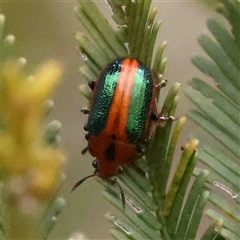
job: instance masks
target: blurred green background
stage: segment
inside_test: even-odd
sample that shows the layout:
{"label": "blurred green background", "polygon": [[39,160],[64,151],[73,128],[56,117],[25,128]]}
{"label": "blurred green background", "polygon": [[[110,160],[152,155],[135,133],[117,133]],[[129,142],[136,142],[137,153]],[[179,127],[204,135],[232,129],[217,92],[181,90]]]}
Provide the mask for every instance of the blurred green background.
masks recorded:
{"label": "blurred green background", "polygon": [[[60,194],[67,200],[67,206],[59,217],[59,220],[51,234],[51,239],[67,239],[75,233],[80,232],[86,236],[78,239],[110,239],[108,229],[110,225],[104,220],[103,215],[113,208],[101,196],[102,187],[92,179],[88,181],[75,191],[72,195],[68,195],[69,190],[76,181],[93,172],[91,163],[93,159],[90,155],[82,156],[81,151],[86,145],[83,127],[87,117],[80,113],[80,109],[87,105],[87,100],[80,94],[78,86],[86,81],[79,73],[78,69],[82,61],[77,49],[77,43],[75,39],[76,32],[83,29],[73,13],[73,7],[77,5],[77,1],[64,1],[21,1],[15,2],[7,1],[1,2],[1,11],[6,17],[7,32],[16,36],[16,50],[13,54],[17,57],[21,56],[27,58],[29,68],[35,66],[48,59],[54,58],[62,63],[65,69],[62,84],[57,89],[53,98],[55,106],[47,120],[59,120],[63,126],[61,133],[61,147],[65,150],[67,161],[65,168],[66,181]],[[177,81],[182,84],[180,96],[180,102],[177,113],[178,117],[184,116],[191,105],[183,94],[188,81],[195,76],[203,77],[190,62],[191,55],[204,53],[197,43],[197,36],[207,31],[205,23],[207,19],[212,13],[212,9],[202,1],[153,1],[153,6],[157,6],[159,10],[157,18],[162,20],[163,22],[157,42],[169,41],[164,55],[168,57],[165,77],[168,81],[168,86],[164,89],[161,97],[163,97],[172,84]],[[198,132],[194,124],[188,121],[180,139],[179,146],[184,145],[193,129]],[[111,22],[111,13],[104,0],[95,2]],[[202,228],[207,223],[203,221]]]}

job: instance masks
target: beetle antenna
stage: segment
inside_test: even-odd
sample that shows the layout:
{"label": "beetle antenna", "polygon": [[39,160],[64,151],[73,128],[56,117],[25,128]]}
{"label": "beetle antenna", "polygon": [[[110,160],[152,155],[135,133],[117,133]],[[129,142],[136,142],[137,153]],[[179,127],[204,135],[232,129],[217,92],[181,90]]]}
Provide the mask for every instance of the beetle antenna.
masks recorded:
{"label": "beetle antenna", "polygon": [[122,187],[120,183],[118,182],[116,177],[115,176],[115,181],[118,185],[120,190],[120,192],[122,203],[123,209],[123,213],[125,213],[126,207],[126,200],[124,192]]}
{"label": "beetle antenna", "polygon": [[78,186],[79,186],[86,180],[89,178],[96,176],[96,173],[93,174],[88,176],[87,176],[80,180],[74,185],[70,191],[71,194]]}

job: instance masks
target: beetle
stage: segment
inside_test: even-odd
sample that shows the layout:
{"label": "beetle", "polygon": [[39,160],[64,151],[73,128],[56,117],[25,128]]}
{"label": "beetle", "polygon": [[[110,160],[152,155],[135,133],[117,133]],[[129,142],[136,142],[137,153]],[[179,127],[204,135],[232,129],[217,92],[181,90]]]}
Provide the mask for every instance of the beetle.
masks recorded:
{"label": "beetle", "polygon": [[92,98],[90,102],[90,108],[83,108],[81,111],[85,114],[89,114],[88,121],[84,128],[87,132],[85,137],[88,142],[87,146],[82,152],[83,154],[88,151],[95,159],[92,164],[95,169],[94,173],[82,179],[75,184],[71,191],[75,189],[87,179],[91,177],[97,176],[104,179],[109,179],[114,178],[120,188],[123,205],[125,205],[125,199],[121,185],[116,181],[116,176],[123,171],[122,164],[133,165],[138,158],[143,155],[145,147],[149,139],[154,135],[155,129],[159,122],[168,120],[169,118],[162,117],[157,109],[156,98],[157,91],[162,87],[161,83],[157,85],[154,76],[148,67],[143,63],[137,59],[126,57],[128,58],[119,58],[106,65],[101,72],[96,82],[89,82],[89,86],[93,92]]}

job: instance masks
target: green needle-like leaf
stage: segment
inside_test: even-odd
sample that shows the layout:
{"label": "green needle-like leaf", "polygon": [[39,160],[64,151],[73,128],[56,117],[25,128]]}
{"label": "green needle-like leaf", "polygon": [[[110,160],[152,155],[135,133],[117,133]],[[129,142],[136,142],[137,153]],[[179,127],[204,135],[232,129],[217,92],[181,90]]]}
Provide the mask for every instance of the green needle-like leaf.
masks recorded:
{"label": "green needle-like leaf", "polygon": [[226,15],[225,15],[232,27],[232,33],[235,39],[235,43],[238,47],[239,50],[240,48],[240,39],[239,22],[240,17],[238,16],[240,15],[239,2],[235,1],[224,0],[220,0],[224,5],[226,9]]}
{"label": "green needle-like leaf", "polygon": [[[138,218],[136,214],[132,213],[130,210],[126,209],[125,213],[124,213],[127,218],[128,219],[130,220],[133,225],[134,223],[135,228],[139,230],[137,231],[143,235],[141,236],[146,236],[150,239],[159,239],[159,234],[155,231],[154,231],[148,226],[140,219]],[[106,191],[103,192],[103,193],[106,198],[111,202],[120,210],[122,210],[122,202],[115,196]],[[127,225],[127,223],[124,223],[125,227],[128,229],[130,226]],[[145,238],[141,238],[139,239],[143,239]]]}
{"label": "green needle-like leaf", "polygon": [[191,86],[196,90],[201,92],[202,95],[210,99],[214,105],[226,114],[235,124],[239,124],[239,116],[238,111],[240,111],[240,109],[233,103],[231,101],[218,91],[202,80],[197,78],[194,78],[191,82]]}
{"label": "green needle-like leaf", "polygon": [[116,58],[116,54],[109,48],[107,43],[103,37],[99,32],[95,25],[91,24],[91,19],[88,18],[88,17],[82,8],[80,6],[79,8],[75,7],[74,10],[75,13],[80,22],[82,22],[85,28],[92,37],[93,38],[95,42],[101,50],[101,53],[106,56],[108,61],[112,60],[112,59]]}
{"label": "green needle-like leaf", "polygon": [[236,45],[235,44],[233,37],[224,26],[212,18],[210,18],[207,23],[209,29],[224,50],[225,52],[239,70],[240,68],[240,61],[238,53],[238,49]]}
{"label": "green needle-like leaf", "polygon": [[145,29],[147,26],[146,21],[147,23],[147,19],[149,12],[150,6],[152,1],[151,0],[149,1],[138,1],[139,9],[137,16],[137,17],[133,15],[132,18],[136,17],[136,19],[140,19],[140,21],[135,23],[137,24],[135,25],[139,25],[138,32],[135,38],[135,43],[131,43],[136,45],[136,57],[140,59],[140,54],[142,49],[144,37],[146,35],[145,30]]}
{"label": "green needle-like leaf", "polygon": [[108,3],[111,8],[112,12],[112,17],[117,24],[120,25],[124,25],[126,22],[125,16],[124,12],[122,8],[123,3],[121,3],[121,1],[112,0],[108,0]]}
{"label": "green needle-like leaf", "polygon": [[[168,150],[165,162],[164,163],[164,171],[162,171],[162,181],[161,188],[163,193],[167,192],[166,191],[166,188],[170,171],[173,160],[173,158],[177,142],[181,131],[184,124],[185,124],[186,118],[184,117],[180,119],[179,120],[174,128],[172,135],[172,137],[170,141]],[[192,174],[193,169],[192,169],[190,174]]]}
{"label": "green needle-like leaf", "polygon": [[[239,176],[232,172],[217,160],[210,156],[206,154],[202,151],[200,151],[199,155],[199,159],[203,162],[209,167],[212,169],[218,174],[224,178],[232,184],[236,190],[240,190],[240,187]],[[229,180],[228,176],[230,176],[231,174],[231,178]]]}
{"label": "green needle-like leaf", "polygon": [[228,240],[238,240],[239,238],[239,236],[238,236],[232,232],[228,230],[224,229],[221,229],[220,233],[222,237],[223,237]]}
{"label": "green needle-like leaf", "polygon": [[163,105],[161,112],[161,113],[163,116],[168,115],[169,112],[171,108],[175,98],[177,95],[179,91],[180,85],[179,83],[175,83],[172,87],[168,93],[167,97],[166,97],[164,102]]}
{"label": "green needle-like leaf", "polygon": [[185,171],[175,198],[173,203],[172,208],[167,220],[169,224],[168,225],[168,230],[171,234],[175,234],[175,233],[177,229],[178,222],[180,218],[180,215],[182,208],[184,200],[184,197],[186,194],[187,189],[192,173],[197,161],[197,155],[194,151],[189,161]]}
{"label": "green needle-like leaf", "polygon": [[[127,205],[130,207],[129,209],[150,227],[153,229],[158,230],[162,229],[161,228],[161,224],[157,221],[156,215],[155,217],[150,210],[138,199],[126,189],[124,189],[126,201]],[[99,178],[98,177],[98,182],[104,186],[109,192],[110,193],[116,197],[120,196],[119,195],[119,190],[116,185],[110,184],[103,180]],[[119,210],[122,211],[122,207],[121,205]],[[117,201],[119,201],[119,198],[117,198]]]}
{"label": "green needle-like leaf", "polygon": [[209,192],[208,191],[204,191],[200,196],[197,202],[193,213],[191,217],[191,221],[189,223],[187,232],[184,239],[188,240],[189,239],[195,239],[196,237],[197,231],[199,227],[200,221],[203,214],[203,211],[208,199]]}
{"label": "green needle-like leaf", "polygon": [[221,210],[228,216],[234,219],[238,222],[240,223],[240,211],[239,206],[238,206],[234,204],[229,204],[229,201],[228,201],[222,197],[218,195],[213,192],[210,192],[209,199],[209,200],[212,204],[216,206]]}
{"label": "green needle-like leaf", "polygon": [[205,144],[204,149],[200,150],[202,151],[214,158],[220,162],[227,168],[232,172],[240,177],[239,166],[239,164],[237,162],[233,161],[232,160],[228,158],[228,156],[219,150],[212,148],[208,145],[206,145]]}
{"label": "green needle-like leaf", "polygon": [[190,160],[192,155],[196,149],[198,142],[197,140],[192,140],[186,145],[184,150],[181,156],[177,169],[175,173],[168,192],[166,196],[164,207],[164,216],[168,216],[170,214],[173,203],[181,182],[183,178],[183,176],[189,161]]}
{"label": "green needle-like leaf", "polygon": [[223,227],[231,231],[236,234],[236,235],[240,237],[240,231],[239,224],[234,221],[233,220],[226,217],[222,215],[211,209],[207,209],[205,212],[208,217],[215,221],[216,220],[220,218],[223,219]]}
{"label": "green needle-like leaf", "polygon": [[[239,137],[237,133],[238,131],[238,125],[234,122],[232,121],[230,117],[226,115],[223,111],[213,104],[212,99],[207,98],[199,92],[195,91],[191,88],[188,88],[186,92],[187,95],[201,111],[204,115],[208,121],[213,123],[220,131],[230,133],[228,134],[231,138],[231,139],[236,141]],[[218,116],[217,118],[215,117],[215,118],[212,116]],[[224,121],[227,124],[223,124]]]}
{"label": "green needle-like leaf", "polygon": [[[137,54],[137,46],[135,45],[136,41],[136,32],[137,34],[139,25],[140,24],[135,24],[136,22],[134,21],[139,21],[140,19],[140,14],[137,14],[137,11],[141,11],[141,8],[143,4],[143,1],[141,4],[135,1],[129,3],[129,7],[128,24],[128,36],[129,48],[131,56],[136,57],[134,56],[139,57]],[[133,27],[136,25],[138,26],[137,28]],[[136,16],[138,17],[135,17]]]}
{"label": "green needle-like leaf", "polygon": [[[113,227],[110,229],[110,233],[113,238],[117,240],[129,240],[133,239],[132,236],[130,236],[126,234],[118,228],[117,227]],[[136,237],[135,239],[137,239]]]}
{"label": "green needle-like leaf", "polygon": [[[203,35],[198,38],[199,43],[207,53],[218,66],[227,78],[238,90],[240,89],[239,80],[239,76],[240,72],[239,71],[232,62],[219,45],[217,44],[213,41],[206,35]],[[228,64],[225,63],[228,62]]]}
{"label": "green needle-like leaf", "polygon": [[151,66],[152,57],[155,43],[158,32],[162,23],[161,21],[157,21],[154,25],[152,29],[152,30],[151,34],[150,39],[148,54],[147,59],[146,63],[147,61],[147,66]]}
{"label": "green needle-like leaf", "polygon": [[228,81],[228,80],[225,76],[221,71],[221,70],[216,64],[209,60],[203,57],[199,56],[194,56],[192,59],[193,64],[201,71],[205,74],[213,78],[216,82],[216,86],[225,94],[226,94],[229,99],[230,99],[239,106],[240,105],[239,92],[234,86],[232,83]]}
{"label": "green needle-like leaf", "polygon": [[[172,120],[166,122],[165,126],[159,126],[156,131],[154,140],[149,145],[147,149],[146,156],[147,161],[150,168],[149,176],[155,188],[154,193],[154,198],[157,198],[161,192],[164,186],[161,181],[164,170],[165,158],[167,153],[170,133],[172,125]],[[169,116],[174,115],[175,109],[177,102],[176,97],[179,89],[179,85],[177,82],[170,90],[166,98],[162,108],[161,113],[164,116]],[[158,152],[158,155],[153,153]]]}
{"label": "green needle-like leaf", "polygon": [[219,235],[219,231],[222,227],[223,220],[221,219],[222,218],[218,219],[210,226],[209,227],[205,232],[201,238],[201,240],[208,240],[212,239],[210,240],[217,239],[215,238]]}
{"label": "green needle-like leaf", "polygon": [[[108,64],[108,60],[107,56],[102,53],[101,49],[84,34],[79,32],[80,33],[77,33],[76,37],[81,47],[81,48],[87,56],[93,63],[94,64],[93,66],[95,71],[99,71],[107,62]],[[100,54],[101,53],[103,54]],[[96,68],[98,69],[95,69]]]}
{"label": "green needle-like leaf", "polygon": [[[119,41],[116,34],[112,28],[109,23],[104,17],[96,6],[92,1],[89,1],[79,0],[80,6],[81,6],[88,17],[92,22],[96,28],[101,34],[104,39],[107,43],[109,48],[114,52],[116,56],[127,56],[128,54],[126,47]],[[102,26],[104,26],[104,31],[102,31]]]}
{"label": "green needle-like leaf", "polygon": [[124,172],[122,175],[119,175],[119,179],[139,198],[149,209],[153,211],[157,208],[151,197],[143,190],[142,189],[139,185],[128,176],[127,173]]}
{"label": "green needle-like leaf", "polygon": [[91,79],[96,79],[97,77],[96,73],[95,75],[93,71],[91,71],[90,67],[86,64],[82,65],[79,69],[79,72],[85,77],[88,82],[91,81],[93,80]]}
{"label": "green needle-like leaf", "polygon": [[138,167],[144,171],[145,172],[149,172],[149,166],[148,166],[145,158],[141,158],[137,160],[136,163],[137,167]]}
{"label": "green needle-like leaf", "polygon": [[[238,197],[240,193],[236,191],[234,187],[230,182],[214,172],[211,172],[208,177],[207,182],[208,184],[212,185],[217,188],[219,188],[224,192],[228,194],[240,205],[240,201]],[[199,175],[199,174],[201,171],[201,169],[197,168],[195,168],[193,174],[195,176]]]}
{"label": "green needle-like leaf", "polygon": [[196,231],[198,227],[201,217],[199,214],[202,215],[205,204],[209,193],[204,191],[203,192],[203,187],[209,173],[207,170],[203,170],[197,177],[192,187],[187,200],[184,207],[178,227],[176,234],[176,239],[194,239],[196,234]]}
{"label": "green needle-like leaf", "polygon": [[199,112],[195,110],[191,110],[188,115],[192,120],[198,124],[204,129],[212,136],[214,137],[219,141],[230,151],[237,157],[239,156],[239,147],[237,142],[232,139],[230,135],[225,134],[225,132],[220,129],[213,123],[207,119],[204,115]]}
{"label": "green needle-like leaf", "polygon": [[130,167],[126,167],[125,169],[126,169],[125,171],[127,175],[141,187],[143,191],[149,192],[153,191],[153,187],[149,181],[146,177],[144,173],[141,173],[137,172],[137,168],[136,170]]}
{"label": "green needle-like leaf", "polygon": [[106,214],[105,216],[108,221],[109,221],[119,228],[124,235],[126,235],[130,236],[130,239],[149,239],[151,239],[147,237],[147,236],[142,233],[127,221],[124,219],[111,214]]}
{"label": "green needle-like leaf", "polygon": [[159,70],[161,62],[163,58],[163,52],[166,47],[167,43],[165,40],[158,48],[156,55],[154,64],[153,65],[153,71],[156,72]]}

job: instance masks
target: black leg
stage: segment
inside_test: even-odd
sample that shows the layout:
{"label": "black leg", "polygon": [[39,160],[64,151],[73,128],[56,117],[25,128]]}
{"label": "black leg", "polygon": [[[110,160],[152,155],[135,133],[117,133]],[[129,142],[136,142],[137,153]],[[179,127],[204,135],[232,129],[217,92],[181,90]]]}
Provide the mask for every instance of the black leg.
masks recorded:
{"label": "black leg", "polygon": [[89,114],[90,110],[86,107],[85,107],[81,109],[81,112],[84,114]]}
{"label": "black leg", "polygon": [[137,145],[137,150],[140,156],[141,156],[145,155],[146,151],[146,148],[140,145]]}
{"label": "black leg", "polygon": [[159,118],[158,114],[154,112],[154,113],[151,114],[151,119],[154,121],[158,121],[159,119]]}
{"label": "black leg", "polygon": [[70,194],[72,192],[86,180],[89,178],[97,176],[96,175],[96,173],[95,173],[91,175],[90,175],[86,177],[85,177],[77,182],[72,188],[70,191]]}
{"label": "black leg", "polygon": [[85,139],[88,140],[89,138],[89,133],[86,133],[85,135]]}
{"label": "black leg", "polygon": [[83,126],[85,127],[83,128],[85,131],[89,131],[88,126],[87,124]]}
{"label": "black leg", "polygon": [[93,91],[96,83],[94,81],[90,81],[89,83],[88,81],[88,84],[91,90]]}
{"label": "black leg", "polygon": [[88,150],[88,146],[84,148],[81,153],[82,153],[82,155],[86,154]]}
{"label": "black leg", "polygon": [[159,90],[167,85],[167,80],[163,80],[155,86],[157,87],[155,88],[159,89]]}
{"label": "black leg", "polygon": [[123,189],[121,185],[117,180],[117,177],[113,177],[113,182],[114,180],[115,184],[116,182],[120,190],[120,194],[122,202],[123,212],[124,213],[125,213],[126,207],[126,200],[125,195]]}

